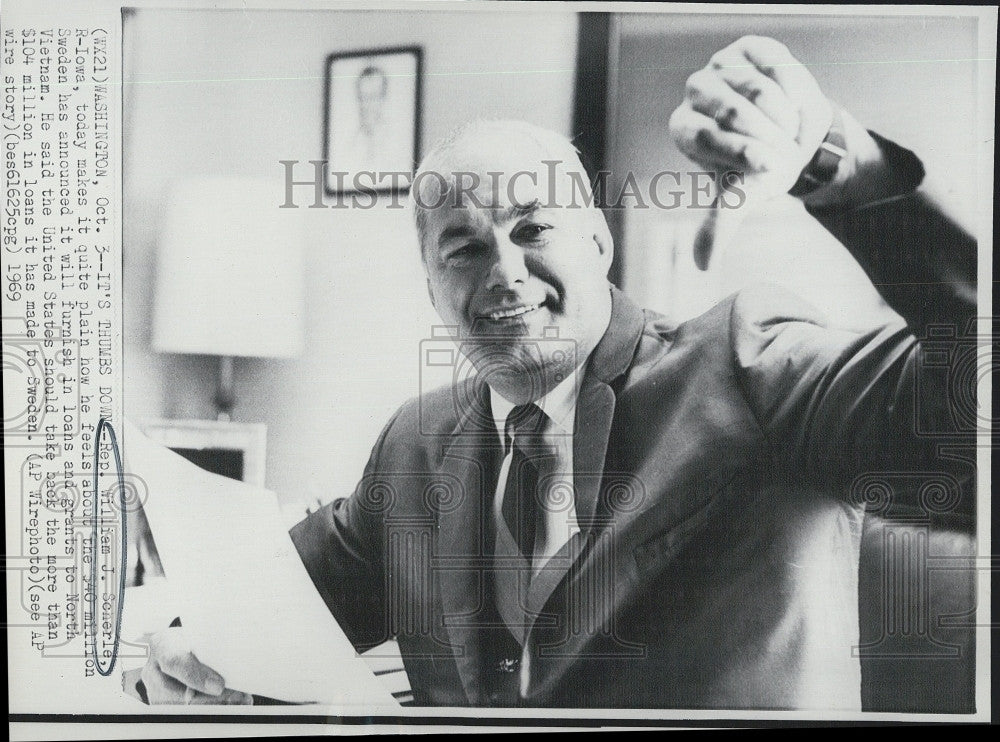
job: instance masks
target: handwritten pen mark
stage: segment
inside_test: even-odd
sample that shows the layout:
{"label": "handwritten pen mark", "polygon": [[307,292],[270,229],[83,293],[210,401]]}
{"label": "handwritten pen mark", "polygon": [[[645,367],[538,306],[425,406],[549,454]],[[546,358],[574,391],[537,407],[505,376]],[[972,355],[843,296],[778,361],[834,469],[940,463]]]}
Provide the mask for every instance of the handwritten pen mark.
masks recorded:
{"label": "handwritten pen mark", "polygon": [[92,559],[91,578],[91,612],[94,661],[97,672],[104,677],[110,676],[116,663],[119,647],[124,600],[127,563],[127,546],[126,495],[121,457],[114,428],[108,419],[100,417],[95,434],[96,443],[94,451],[93,478],[94,505],[93,510],[93,534],[94,544],[98,544],[98,470],[100,445],[102,433],[106,427],[114,454],[119,493],[121,500],[120,514],[121,536],[121,560],[119,589],[117,595],[117,611],[113,647],[110,662],[106,669],[102,668],[97,649],[97,558]]}

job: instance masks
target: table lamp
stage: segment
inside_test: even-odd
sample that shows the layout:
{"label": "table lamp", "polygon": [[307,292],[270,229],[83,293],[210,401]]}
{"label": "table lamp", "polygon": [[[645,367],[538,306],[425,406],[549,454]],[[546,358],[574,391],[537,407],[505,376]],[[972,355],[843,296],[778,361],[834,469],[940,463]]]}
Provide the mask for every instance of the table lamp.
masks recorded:
{"label": "table lamp", "polygon": [[170,193],[160,234],[152,338],[153,349],[163,352],[219,356],[219,374],[215,400],[218,420],[229,420],[234,406],[233,367],[235,357],[290,358],[302,353],[304,315],[301,212],[279,209],[284,194],[283,183],[232,177],[216,177],[178,182]]}

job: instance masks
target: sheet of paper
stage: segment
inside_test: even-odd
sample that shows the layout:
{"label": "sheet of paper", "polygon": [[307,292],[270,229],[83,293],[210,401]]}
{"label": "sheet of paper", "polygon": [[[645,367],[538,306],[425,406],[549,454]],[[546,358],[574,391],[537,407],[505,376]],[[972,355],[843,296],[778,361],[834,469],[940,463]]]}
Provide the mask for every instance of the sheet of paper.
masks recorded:
{"label": "sheet of paper", "polygon": [[357,654],[315,589],[284,527],[275,493],[207,472],[145,437],[136,427],[128,426],[123,439],[126,471],[145,480],[149,495],[144,507],[178,611],[197,658],[224,676],[228,687],[292,702],[315,702],[346,707],[399,706]]}

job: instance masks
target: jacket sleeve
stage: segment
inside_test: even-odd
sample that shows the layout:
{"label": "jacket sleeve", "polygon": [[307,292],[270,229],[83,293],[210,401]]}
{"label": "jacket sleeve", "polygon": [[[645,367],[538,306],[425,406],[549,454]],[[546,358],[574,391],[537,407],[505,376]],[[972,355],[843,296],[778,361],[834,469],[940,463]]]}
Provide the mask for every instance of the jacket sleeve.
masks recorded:
{"label": "jacket sleeve", "polygon": [[388,640],[384,590],[383,511],[370,492],[363,491],[364,484],[378,471],[382,449],[397,417],[398,411],[384,428],[372,451],[360,483],[351,497],[337,499],[309,515],[291,529],[290,535],[310,576],[329,609],[358,651],[363,651]]}
{"label": "jacket sleeve", "polygon": [[894,181],[896,195],[850,209],[807,208],[812,215],[846,247],[866,272],[885,300],[918,334],[929,326],[944,324],[964,332],[975,317],[977,241],[943,211],[923,183],[925,170],[914,153],[872,132]]}
{"label": "jacket sleeve", "polygon": [[[918,190],[886,200],[847,211],[812,211],[853,254],[900,318],[870,331],[854,332],[830,328],[816,310],[777,287],[747,289],[733,301],[730,328],[737,378],[776,456],[786,461],[799,476],[831,486],[845,496],[870,503],[878,487],[898,503],[935,511],[973,513],[976,436],[984,426],[977,417],[976,388],[984,355],[991,349],[977,340],[975,321],[976,243]],[[918,167],[917,183],[924,174],[913,154],[879,138],[880,146],[896,167]]]}

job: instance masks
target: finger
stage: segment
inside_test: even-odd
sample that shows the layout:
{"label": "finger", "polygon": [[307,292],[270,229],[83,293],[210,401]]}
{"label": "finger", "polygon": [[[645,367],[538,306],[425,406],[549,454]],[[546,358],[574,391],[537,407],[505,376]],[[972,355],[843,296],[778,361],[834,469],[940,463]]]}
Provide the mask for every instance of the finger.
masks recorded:
{"label": "finger", "polygon": [[743,55],[724,50],[713,56],[710,66],[732,89],[745,98],[791,137],[795,137],[798,131],[799,123],[798,109],[789,99],[780,86],[772,79],[764,75]]}
{"label": "finger", "polygon": [[705,171],[734,171],[745,172],[746,167],[742,160],[712,148],[700,132],[700,127],[708,124],[703,124],[701,119],[695,119],[692,113],[700,117],[704,116],[688,108],[687,112],[676,111],[671,120],[671,128],[680,131],[674,138],[680,151]]}
{"label": "finger", "polygon": [[186,686],[211,695],[220,695],[225,688],[225,682],[222,676],[211,668],[199,662],[194,654],[190,652],[181,627],[175,627],[153,635],[150,640],[151,655],[153,656],[160,671]]}
{"label": "finger", "polygon": [[693,247],[693,256],[696,266],[702,271],[707,271],[710,265],[715,245],[715,232],[718,219],[719,208],[713,207],[699,226],[695,236]]}
{"label": "finger", "polygon": [[718,257],[726,251],[743,220],[746,210],[742,209],[738,210],[720,208],[716,204],[707,214],[696,233],[693,248],[693,255],[696,266],[703,271],[708,271],[714,263],[718,263]]}
{"label": "finger", "polygon": [[149,701],[146,692],[144,684],[140,686],[142,668],[137,668],[123,673],[122,680],[122,686],[125,693],[148,705]]}
{"label": "finger", "polygon": [[149,704],[155,705],[173,704],[171,705],[183,704],[187,686],[160,671],[155,664],[146,664],[140,672],[140,679],[144,686]]}
{"label": "finger", "polygon": [[687,96],[695,110],[714,119],[721,130],[733,132],[758,139],[774,147],[780,147],[795,136],[795,131],[789,133],[781,128],[760,109],[728,85],[726,81],[714,72],[706,69],[692,75],[688,82]]}
{"label": "finger", "polygon": [[188,688],[185,694],[183,703],[186,705],[253,705],[253,695],[231,689],[225,689],[223,693],[218,695],[210,695],[198,692],[193,689]]}
{"label": "finger", "polygon": [[762,75],[775,81],[792,102],[797,99],[793,92],[801,89],[803,73],[808,74],[803,65],[795,58],[784,44],[774,39],[756,36],[746,36],[738,42],[743,55]]}
{"label": "finger", "polygon": [[189,687],[162,672],[152,665],[147,664],[140,672],[140,679],[145,687],[149,705],[252,705],[253,700],[252,695],[226,688],[222,693],[214,695],[206,694]]}
{"label": "finger", "polygon": [[745,170],[754,173],[768,171],[767,163],[770,158],[770,148],[761,142],[741,134],[721,130],[715,120],[683,104],[671,118],[670,125],[676,134],[675,139],[682,152],[699,163],[711,162],[725,169]]}
{"label": "finger", "polygon": [[801,143],[819,142],[829,128],[832,117],[832,110],[815,79],[808,69],[792,55],[785,45],[775,40],[762,37],[748,37],[748,43],[743,47],[746,58],[754,64],[761,73],[777,82],[789,100],[795,104],[799,113],[799,125],[796,140]]}

